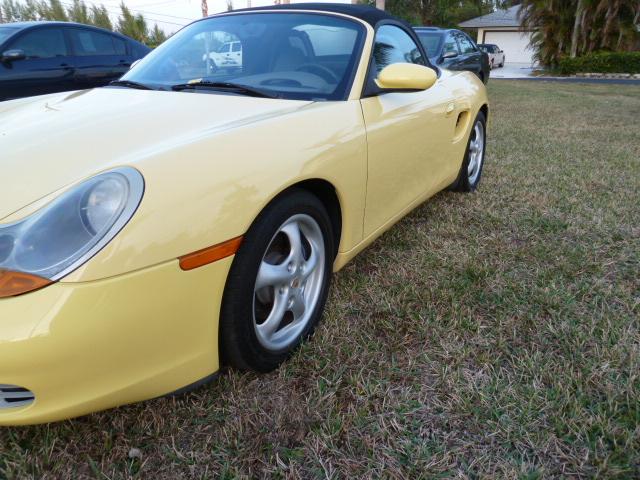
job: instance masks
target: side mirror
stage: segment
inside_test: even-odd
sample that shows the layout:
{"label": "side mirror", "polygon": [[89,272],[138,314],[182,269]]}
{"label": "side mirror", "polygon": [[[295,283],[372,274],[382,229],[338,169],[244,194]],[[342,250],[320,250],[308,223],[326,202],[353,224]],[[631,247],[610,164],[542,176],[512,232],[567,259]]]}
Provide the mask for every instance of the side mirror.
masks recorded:
{"label": "side mirror", "polygon": [[24,51],[19,49],[11,49],[3,52],[0,58],[3,62],[11,62],[25,59],[26,55]]}
{"label": "side mirror", "polygon": [[437,73],[432,69],[421,65],[406,63],[396,63],[387,66],[381,71],[376,80],[378,87],[384,90],[390,90],[394,91],[403,90],[413,91],[420,90],[425,90],[431,87],[437,81]]}
{"label": "side mirror", "polygon": [[443,54],[442,57],[444,59],[454,58],[458,56],[458,54],[456,51],[450,50],[452,51],[448,51]]}

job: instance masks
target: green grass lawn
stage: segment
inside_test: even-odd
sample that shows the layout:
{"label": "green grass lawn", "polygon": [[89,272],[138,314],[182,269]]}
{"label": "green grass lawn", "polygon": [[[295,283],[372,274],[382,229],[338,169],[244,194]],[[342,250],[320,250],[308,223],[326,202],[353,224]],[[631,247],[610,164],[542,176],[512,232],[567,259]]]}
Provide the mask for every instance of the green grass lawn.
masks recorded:
{"label": "green grass lawn", "polygon": [[[575,477],[638,478],[640,474],[640,87],[503,81],[489,83],[491,101],[490,140],[482,184],[476,194],[441,193],[407,217],[337,275],[324,320],[314,339],[277,372],[267,375],[230,372],[208,386],[178,399],[161,399],[47,426],[0,429],[0,478],[58,477],[139,478],[365,478],[522,478]],[[132,447],[142,455],[129,459]]]}

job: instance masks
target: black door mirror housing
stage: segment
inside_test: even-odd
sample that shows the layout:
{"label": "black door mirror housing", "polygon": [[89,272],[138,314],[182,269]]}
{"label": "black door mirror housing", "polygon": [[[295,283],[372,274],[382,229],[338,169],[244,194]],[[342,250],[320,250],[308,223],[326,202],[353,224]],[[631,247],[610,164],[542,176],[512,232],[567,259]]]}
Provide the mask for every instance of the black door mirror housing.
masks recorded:
{"label": "black door mirror housing", "polygon": [[443,53],[442,57],[443,61],[445,59],[454,58],[458,56],[458,53],[454,51],[448,51]]}
{"label": "black door mirror housing", "polygon": [[26,54],[23,50],[17,49],[11,49],[3,52],[0,58],[1,61],[8,63],[15,61],[23,60],[26,58]]}

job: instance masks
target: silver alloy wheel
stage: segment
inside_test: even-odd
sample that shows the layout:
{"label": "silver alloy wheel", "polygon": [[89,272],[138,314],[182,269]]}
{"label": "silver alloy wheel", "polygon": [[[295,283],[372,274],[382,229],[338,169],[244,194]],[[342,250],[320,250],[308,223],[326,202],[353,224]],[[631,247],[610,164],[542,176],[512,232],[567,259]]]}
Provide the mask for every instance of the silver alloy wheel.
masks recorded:
{"label": "silver alloy wheel", "polygon": [[278,230],[272,239],[262,259],[254,287],[253,314],[254,325],[258,340],[263,347],[271,351],[282,351],[296,342],[309,323],[321,295],[325,271],[325,245],[321,228],[311,216],[304,214],[297,214],[288,219]]}
{"label": "silver alloy wheel", "polygon": [[472,135],[469,146],[468,180],[470,185],[474,185],[479,177],[484,156],[485,138],[484,126],[482,122],[477,120],[471,135]]}

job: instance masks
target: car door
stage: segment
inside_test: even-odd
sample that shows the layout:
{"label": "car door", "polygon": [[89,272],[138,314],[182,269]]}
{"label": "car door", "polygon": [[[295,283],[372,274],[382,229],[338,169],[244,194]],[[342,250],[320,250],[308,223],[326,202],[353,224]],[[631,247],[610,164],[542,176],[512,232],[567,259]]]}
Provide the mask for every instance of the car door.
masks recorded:
{"label": "car door", "polygon": [[[419,200],[441,188],[446,175],[450,175],[443,163],[447,157],[446,153],[455,125],[453,95],[442,81],[438,81],[426,91],[382,92],[360,99],[367,132],[368,150],[368,173],[364,232],[366,236],[388,225]],[[374,44],[372,65],[369,73],[375,78],[384,67],[393,63],[413,63],[424,64],[421,51],[412,38],[401,28],[395,25],[383,25],[377,31]]]}
{"label": "car door", "polygon": [[453,33],[447,33],[442,48],[442,55],[440,65],[444,68],[451,70],[464,70],[463,59],[458,43],[452,34]]}
{"label": "car door", "polygon": [[10,61],[0,62],[0,89],[2,93],[2,98],[9,99],[72,90],[74,70],[70,62],[68,46],[64,34],[60,28],[51,26],[28,29],[7,44],[4,50],[18,50],[24,54],[23,58]]}
{"label": "car door", "polygon": [[461,54],[461,70],[466,70],[477,74],[482,71],[481,62],[481,53],[466,36],[463,32],[454,32],[454,36],[458,42]]}
{"label": "car door", "polygon": [[231,57],[233,65],[238,66],[242,66],[242,43],[238,41],[234,41],[231,45]]}
{"label": "car door", "polygon": [[75,67],[75,84],[77,89],[84,89],[104,86],[120,77],[127,72],[131,64],[131,59],[127,52],[127,46],[124,40],[108,33],[92,29],[84,29],[80,27],[69,27],[67,32],[74,55],[73,59]]}
{"label": "car door", "polygon": [[487,52],[489,57],[490,65],[495,68],[496,67],[500,64],[500,56],[498,48],[495,46],[490,46],[488,52]]}
{"label": "car door", "polygon": [[219,51],[221,60],[220,65],[223,66],[228,66],[231,62],[231,42],[226,42],[223,46]]}

